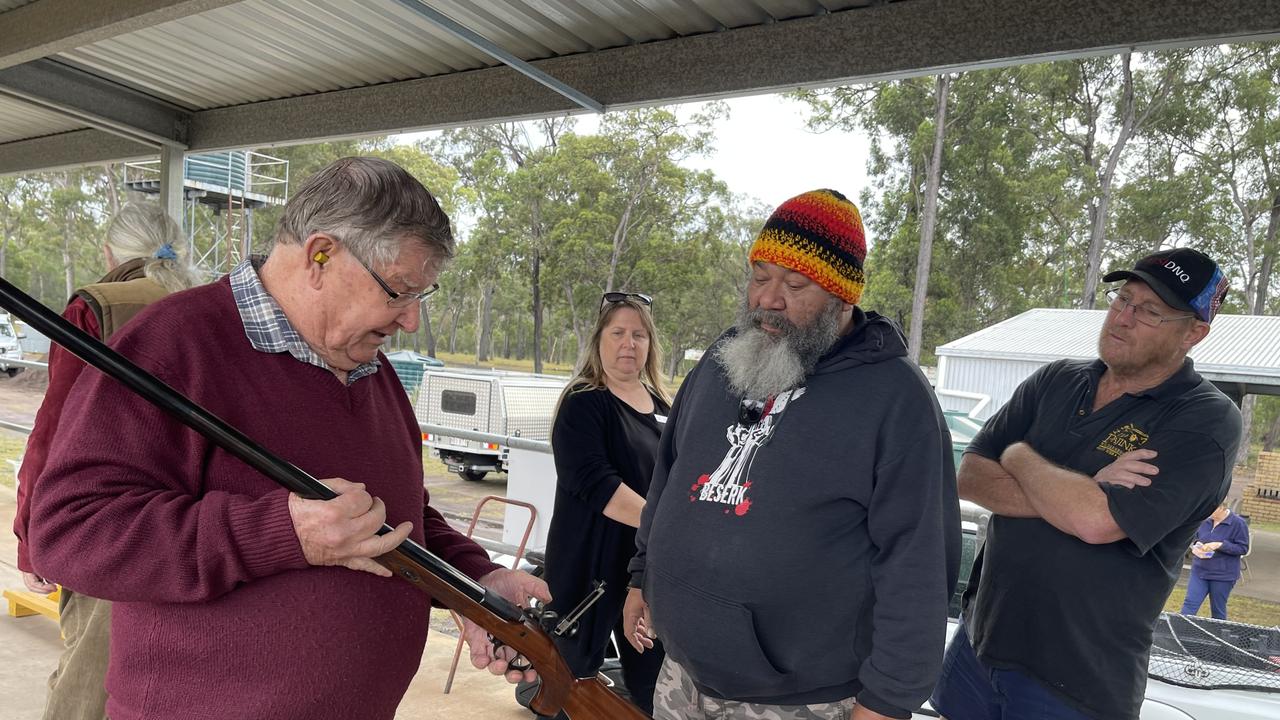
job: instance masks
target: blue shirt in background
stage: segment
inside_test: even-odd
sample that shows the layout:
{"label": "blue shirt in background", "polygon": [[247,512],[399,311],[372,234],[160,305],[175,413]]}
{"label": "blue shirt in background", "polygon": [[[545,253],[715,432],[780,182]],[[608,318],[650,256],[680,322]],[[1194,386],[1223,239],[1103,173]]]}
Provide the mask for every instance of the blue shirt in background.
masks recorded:
{"label": "blue shirt in background", "polygon": [[1246,521],[1235,513],[1229,513],[1225,519],[1215,527],[1212,518],[1206,519],[1197,529],[1197,540],[1202,543],[1221,542],[1221,546],[1208,558],[1193,557],[1192,572],[1204,580],[1236,582],[1240,576],[1241,556],[1247,553],[1249,548],[1249,530]]}

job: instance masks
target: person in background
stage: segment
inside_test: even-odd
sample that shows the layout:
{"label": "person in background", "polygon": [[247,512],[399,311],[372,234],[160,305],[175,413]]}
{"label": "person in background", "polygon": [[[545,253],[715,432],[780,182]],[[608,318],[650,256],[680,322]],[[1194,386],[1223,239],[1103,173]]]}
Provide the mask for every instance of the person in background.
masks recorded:
{"label": "person in background", "polygon": [[671,404],[661,380],[662,355],[651,313],[652,298],[641,293],[605,292],[595,327],[558,406],[551,438],[557,474],[555,509],[548,532],[546,578],[555,601],[551,608],[564,616],[601,581],[605,583],[604,594],[582,618],[575,636],[558,638],[557,645],[578,677],[592,677],[601,667],[611,632],[617,631],[619,658],[628,694],[639,708],[651,714],[654,688],[663,659],[662,650],[641,654],[622,641],[621,614],[629,577],[626,565],[635,551],[635,537],[653,469],[658,442]]}
{"label": "person in background", "polygon": [[1241,557],[1248,553],[1250,540],[1249,528],[1245,520],[1222,504],[1197,528],[1196,541],[1192,546],[1193,561],[1181,614],[1196,615],[1208,595],[1212,618],[1226,620],[1228,599],[1241,573]]}
{"label": "person in background", "polygon": [[[76,289],[63,313],[65,320],[94,337],[106,342],[137,313],[153,301],[198,283],[189,263],[189,244],[175,221],[155,202],[126,203],[107,223],[102,240],[102,250],[108,272],[98,282]],[[44,715],[45,720],[102,720],[107,696],[104,685],[109,650],[110,602],[62,588],[59,621],[65,645],[56,670],[51,674]],[[70,391],[86,364],[55,343],[48,354],[49,384],[30,435],[19,472],[18,505],[14,529],[18,538],[17,561],[26,586],[34,592],[53,592],[55,585],[34,571],[30,561],[31,500],[37,489],[37,481],[49,459],[49,448],[58,429]]]}

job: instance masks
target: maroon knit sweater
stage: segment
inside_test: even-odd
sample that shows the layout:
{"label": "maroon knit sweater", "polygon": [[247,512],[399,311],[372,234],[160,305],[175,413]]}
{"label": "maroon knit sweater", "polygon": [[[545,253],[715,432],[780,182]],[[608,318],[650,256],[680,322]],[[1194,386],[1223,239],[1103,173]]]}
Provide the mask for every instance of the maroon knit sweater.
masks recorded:
{"label": "maroon knit sweater", "polygon": [[[86,370],[72,391],[33,503],[33,564],[39,573],[86,595],[114,601],[107,712],[113,720],[161,719],[390,719],[421,661],[430,599],[404,581],[336,567],[309,567],[291,525],[285,490],[95,370]],[[112,339],[114,348],[275,453],[319,478],[340,477],[363,483],[387,504],[388,523],[415,522],[412,538],[474,578],[496,569],[482,549],[455,531],[425,503],[419,434],[406,394],[384,358],[383,370],[345,387],[331,373],[283,354],[266,354],[250,348],[226,278],[219,282],[174,295],[150,306]]]}

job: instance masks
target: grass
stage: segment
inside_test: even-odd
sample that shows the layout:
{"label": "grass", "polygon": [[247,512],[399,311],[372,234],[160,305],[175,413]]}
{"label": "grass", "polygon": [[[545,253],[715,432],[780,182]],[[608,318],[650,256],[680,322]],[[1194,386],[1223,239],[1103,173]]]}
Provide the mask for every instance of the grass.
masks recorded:
{"label": "grass", "polygon": [[8,461],[17,459],[22,456],[25,447],[26,435],[8,431],[0,430],[0,485],[8,487],[14,487],[15,483],[13,467]]}
{"label": "grass", "polygon": [[[436,357],[446,363],[446,367],[459,367],[492,369],[533,373],[533,364],[532,359],[517,360],[494,356],[488,361],[482,364],[477,364],[474,354],[466,353],[459,353],[437,352]],[[543,373],[548,374],[571,375],[574,367],[570,364],[554,363],[543,363]]]}
{"label": "grass", "polygon": [[447,476],[449,472],[444,464],[438,459],[431,456],[429,449],[424,446],[422,449],[422,461],[425,478]]}
{"label": "grass", "polygon": [[[1237,592],[1232,592],[1228,604],[1228,619],[1232,621],[1270,627],[1280,626],[1280,604],[1241,595]],[[1185,596],[1186,586],[1179,584],[1165,603],[1165,612],[1179,612]],[[1210,617],[1209,605],[1207,597],[1197,615],[1201,617]]]}
{"label": "grass", "polygon": [[1254,531],[1263,531],[1276,533],[1280,534],[1280,522],[1273,522],[1260,520],[1254,521],[1250,520],[1249,525],[1250,529]]}

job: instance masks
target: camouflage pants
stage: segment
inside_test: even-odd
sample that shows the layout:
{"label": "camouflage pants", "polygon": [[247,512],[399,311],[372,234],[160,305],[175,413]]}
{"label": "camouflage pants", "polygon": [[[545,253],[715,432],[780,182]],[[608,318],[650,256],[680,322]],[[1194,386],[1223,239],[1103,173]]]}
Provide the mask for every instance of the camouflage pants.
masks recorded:
{"label": "camouflage pants", "polygon": [[703,694],[696,688],[683,668],[668,656],[663,663],[655,691],[654,702],[654,720],[850,720],[855,703],[853,697],[836,702],[811,705],[769,705],[720,699]]}

